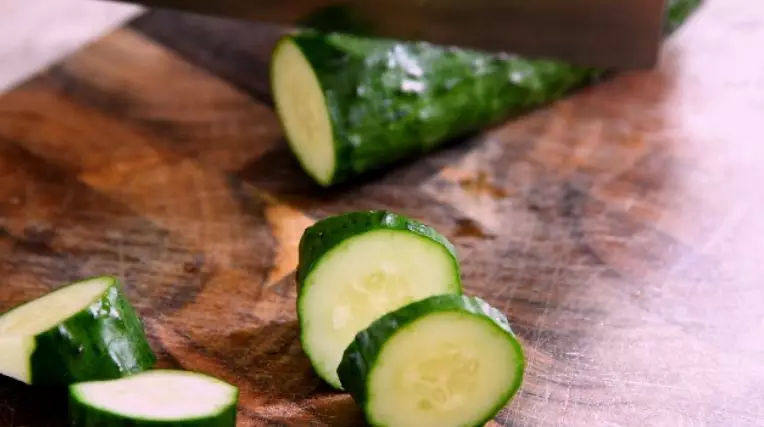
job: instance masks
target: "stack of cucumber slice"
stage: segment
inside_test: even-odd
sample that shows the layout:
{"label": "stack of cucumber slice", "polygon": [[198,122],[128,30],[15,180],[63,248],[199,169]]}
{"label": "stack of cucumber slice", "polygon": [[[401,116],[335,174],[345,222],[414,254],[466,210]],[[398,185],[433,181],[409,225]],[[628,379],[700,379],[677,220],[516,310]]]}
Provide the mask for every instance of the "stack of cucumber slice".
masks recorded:
{"label": "stack of cucumber slice", "polygon": [[345,349],[359,331],[384,314],[412,302],[433,295],[449,293],[461,294],[460,271],[454,248],[446,239],[430,227],[402,216],[387,212],[373,211],[369,212],[355,212],[328,218],[320,221],[305,231],[300,242],[297,276],[299,290],[297,303],[302,343],[317,373],[335,388],[341,388],[337,367]]}
{"label": "stack of cucumber slice", "polygon": [[412,426],[478,425],[493,417],[517,391],[522,381],[524,362],[523,352],[504,315],[478,298],[461,295],[460,271],[454,248],[447,239],[428,226],[400,215],[383,211],[349,213],[324,219],[306,230],[300,242],[297,307],[303,347],[319,376],[335,387],[346,389],[363,409],[367,419],[373,425]]}
{"label": "stack of cucumber slice", "polygon": [[149,371],[156,359],[148,344],[141,321],[121,290],[119,283],[114,277],[102,276],[76,282],[15,308],[0,316],[0,375],[4,375],[31,385],[69,386],[71,425],[76,426],[196,426],[229,427],[235,424],[235,409],[238,393],[236,388],[221,381],[196,373],[177,371]]}

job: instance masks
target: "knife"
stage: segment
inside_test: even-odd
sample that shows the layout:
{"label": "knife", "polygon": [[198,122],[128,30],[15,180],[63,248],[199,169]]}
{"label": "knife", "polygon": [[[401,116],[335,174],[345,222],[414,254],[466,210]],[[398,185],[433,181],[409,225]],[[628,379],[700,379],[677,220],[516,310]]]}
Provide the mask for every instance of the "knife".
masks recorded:
{"label": "knife", "polygon": [[153,7],[170,8],[246,20],[261,21],[331,31],[342,31],[372,36],[412,40],[426,40],[434,43],[521,54],[530,56],[558,58],[582,65],[622,69],[650,67],[655,64],[661,41],[662,23],[666,0],[359,0],[127,0]]}

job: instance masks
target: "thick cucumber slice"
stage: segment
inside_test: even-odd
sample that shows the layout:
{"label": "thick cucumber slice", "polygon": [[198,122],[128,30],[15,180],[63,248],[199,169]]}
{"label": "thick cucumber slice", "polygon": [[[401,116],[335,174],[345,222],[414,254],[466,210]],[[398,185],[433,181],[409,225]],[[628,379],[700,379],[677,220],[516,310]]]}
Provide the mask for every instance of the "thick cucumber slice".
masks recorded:
{"label": "thick cucumber slice", "polygon": [[[470,50],[437,46],[426,43],[364,38],[346,35],[305,32],[285,37],[274,50],[271,65],[271,86],[278,114],[290,145],[306,172],[320,184],[325,186],[346,180],[354,176],[430,150],[453,138],[478,129],[510,115],[520,113],[563,96],[571,90],[595,79],[602,71],[558,61],[489,54]],[[667,33],[678,27],[699,4],[701,0],[669,0],[664,27]]]}
{"label": "thick cucumber slice", "polygon": [[297,310],[301,328],[302,345],[318,375],[337,388],[341,387],[336,369],[344,350],[356,334],[381,315],[411,302],[436,294],[461,293],[460,270],[453,246],[432,228],[402,216],[381,211],[351,213],[324,219],[306,230],[300,242],[300,259],[297,273],[298,289]]}
{"label": "thick cucumber slice", "polygon": [[523,352],[504,315],[478,298],[455,295],[438,295],[408,305],[378,319],[358,335],[345,351],[338,372],[343,386],[363,409],[370,424],[381,426],[480,426],[494,416],[517,391],[522,381],[524,366]]}
{"label": "thick cucumber slice", "polygon": [[0,316],[0,374],[31,384],[61,385],[86,380],[116,378],[150,368],[156,360],[147,342],[143,328],[135,312],[122,293],[116,278],[104,276],[85,280],[66,286],[37,299],[22,305]]}
{"label": "thick cucumber slice", "polygon": [[69,412],[72,426],[85,427],[108,426],[112,427],[131,426],[229,427],[235,426],[238,392],[237,388],[218,379],[192,372],[165,370],[155,370],[116,380],[79,383],[70,386]]}

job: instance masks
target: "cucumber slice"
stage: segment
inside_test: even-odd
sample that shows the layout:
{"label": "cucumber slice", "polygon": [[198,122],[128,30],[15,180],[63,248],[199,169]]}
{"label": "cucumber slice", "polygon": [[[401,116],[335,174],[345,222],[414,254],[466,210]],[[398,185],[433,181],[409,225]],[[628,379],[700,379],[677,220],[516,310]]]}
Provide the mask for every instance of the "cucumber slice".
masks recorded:
{"label": "cucumber slice", "polygon": [[151,367],[156,359],[148,344],[139,318],[121,291],[117,279],[103,275],[68,285],[37,299],[22,305],[0,316],[0,373],[28,384],[62,385],[84,380],[116,378],[142,371]]}
{"label": "cucumber slice", "polygon": [[235,425],[238,392],[237,388],[218,379],[192,372],[165,370],[153,370],[117,380],[87,382],[71,385],[69,389],[69,410],[71,425],[85,427],[108,426],[112,427],[133,426],[230,427]]}
{"label": "cucumber slice", "polygon": [[522,381],[524,366],[523,350],[511,330],[505,316],[479,298],[456,295],[438,295],[408,305],[378,319],[365,330],[359,333],[348,347],[338,368],[338,373],[343,386],[363,409],[369,424],[381,426],[480,426],[493,417],[517,391]]}
{"label": "cucumber slice", "polygon": [[318,375],[336,388],[342,388],[336,370],[344,350],[356,334],[381,315],[411,302],[436,294],[461,293],[460,271],[454,248],[446,239],[430,227],[397,214],[381,211],[350,213],[324,219],[306,230],[302,237],[299,250],[300,258],[297,274],[298,290],[297,310],[301,328],[302,345]]}

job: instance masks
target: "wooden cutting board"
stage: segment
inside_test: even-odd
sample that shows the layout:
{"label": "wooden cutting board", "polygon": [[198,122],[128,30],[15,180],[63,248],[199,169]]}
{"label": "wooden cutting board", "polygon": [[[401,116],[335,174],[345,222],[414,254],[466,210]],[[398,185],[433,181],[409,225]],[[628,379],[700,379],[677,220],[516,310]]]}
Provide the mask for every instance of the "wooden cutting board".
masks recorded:
{"label": "wooden cutting board", "polygon": [[[278,29],[166,12],[151,12],[85,48],[0,98],[0,312],[71,280],[104,272],[118,275],[143,318],[160,366],[204,371],[241,387],[239,425],[358,425],[363,419],[347,394],[333,392],[316,377],[300,347],[295,312],[296,245],[303,229],[317,218],[353,209],[387,208],[423,220],[450,237],[461,253],[466,288],[505,311],[527,350],[527,374],[521,391],[496,419],[499,425],[755,425],[764,420],[764,188],[764,55],[764,5],[743,0],[711,1],[665,46],[658,69],[621,74],[542,109],[507,122],[429,156],[328,191],[313,186],[289,154],[267,93],[267,62]],[[59,391],[31,389],[0,378],[0,426],[63,425],[65,408]]]}

